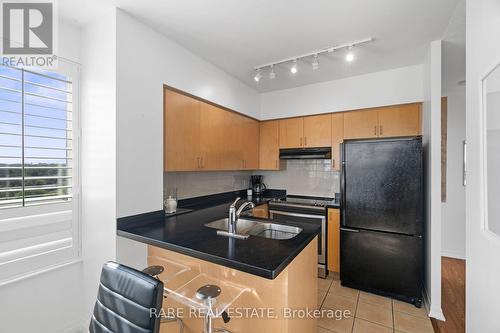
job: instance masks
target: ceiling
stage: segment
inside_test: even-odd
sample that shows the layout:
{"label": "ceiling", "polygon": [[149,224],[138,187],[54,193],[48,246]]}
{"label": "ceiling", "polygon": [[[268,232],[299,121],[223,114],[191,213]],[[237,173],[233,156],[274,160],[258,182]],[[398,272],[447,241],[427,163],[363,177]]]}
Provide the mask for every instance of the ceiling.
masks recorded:
{"label": "ceiling", "polygon": [[[59,2],[60,12],[63,18],[79,25],[83,25],[109,6],[116,5],[181,45],[252,87],[260,92],[266,92],[422,63],[430,41],[441,38],[459,0],[282,0],[131,0],[66,0]],[[299,72],[292,76],[287,65],[280,65],[275,68],[277,76],[273,81],[266,76],[258,83],[253,81],[255,66],[331,46],[374,36],[375,41],[355,49],[356,60],[350,64],[344,61],[345,52],[341,51],[319,57],[320,68],[314,72],[311,67],[311,60],[299,61]]]}

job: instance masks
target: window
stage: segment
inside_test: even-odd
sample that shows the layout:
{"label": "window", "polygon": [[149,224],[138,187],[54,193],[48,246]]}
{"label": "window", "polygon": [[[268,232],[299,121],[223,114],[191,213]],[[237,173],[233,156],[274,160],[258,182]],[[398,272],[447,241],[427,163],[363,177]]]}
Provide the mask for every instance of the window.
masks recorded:
{"label": "window", "polygon": [[79,133],[77,88],[78,66],[60,59],[58,71],[51,71],[8,67],[0,65],[0,282],[55,265],[70,261],[79,255],[78,193],[79,179],[78,174],[78,147]]}
{"label": "window", "polygon": [[49,203],[71,201],[72,197],[73,136],[72,115],[72,82],[64,75],[47,72],[39,72],[0,66],[0,209]]}

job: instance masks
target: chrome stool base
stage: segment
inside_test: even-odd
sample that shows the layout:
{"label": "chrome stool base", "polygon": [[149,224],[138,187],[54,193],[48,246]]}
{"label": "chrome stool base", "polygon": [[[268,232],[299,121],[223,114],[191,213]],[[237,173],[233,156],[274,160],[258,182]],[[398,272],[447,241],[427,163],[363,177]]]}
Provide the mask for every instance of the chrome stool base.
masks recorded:
{"label": "chrome stool base", "polygon": [[[164,272],[165,268],[163,266],[159,265],[155,265],[147,267],[146,268],[142,270],[142,272],[151,276],[159,280],[159,275]],[[184,332],[184,324],[181,318],[176,317],[172,316],[166,316],[161,318],[160,323],[167,323],[176,321],[179,325],[179,332],[182,333]],[[164,292],[163,298],[167,298],[167,294],[166,296]]]}

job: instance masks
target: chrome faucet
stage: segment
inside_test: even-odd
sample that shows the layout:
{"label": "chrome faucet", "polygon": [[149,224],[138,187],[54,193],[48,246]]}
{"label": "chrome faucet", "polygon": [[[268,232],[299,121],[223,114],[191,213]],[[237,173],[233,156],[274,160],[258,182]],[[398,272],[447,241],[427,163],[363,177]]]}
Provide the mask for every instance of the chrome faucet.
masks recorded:
{"label": "chrome faucet", "polygon": [[239,208],[240,209],[236,210],[236,206],[237,202],[242,198],[239,197],[235,199],[235,201],[230,205],[229,209],[228,226],[228,233],[231,234],[237,234],[236,229],[238,220],[242,212],[245,208],[249,206],[254,209],[255,205],[253,202],[249,201],[244,202]]}

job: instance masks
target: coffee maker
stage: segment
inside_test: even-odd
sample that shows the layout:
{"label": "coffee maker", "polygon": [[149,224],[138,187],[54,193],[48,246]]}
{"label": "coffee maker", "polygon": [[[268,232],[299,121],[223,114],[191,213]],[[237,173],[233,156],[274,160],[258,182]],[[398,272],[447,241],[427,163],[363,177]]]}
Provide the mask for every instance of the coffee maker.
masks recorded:
{"label": "coffee maker", "polygon": [[252,175],[251,178],[251,184],[252,190],[254,195],[259,196],[263,194],[266,189],[266,185],[263,182],[263,176],[261,175]]}

